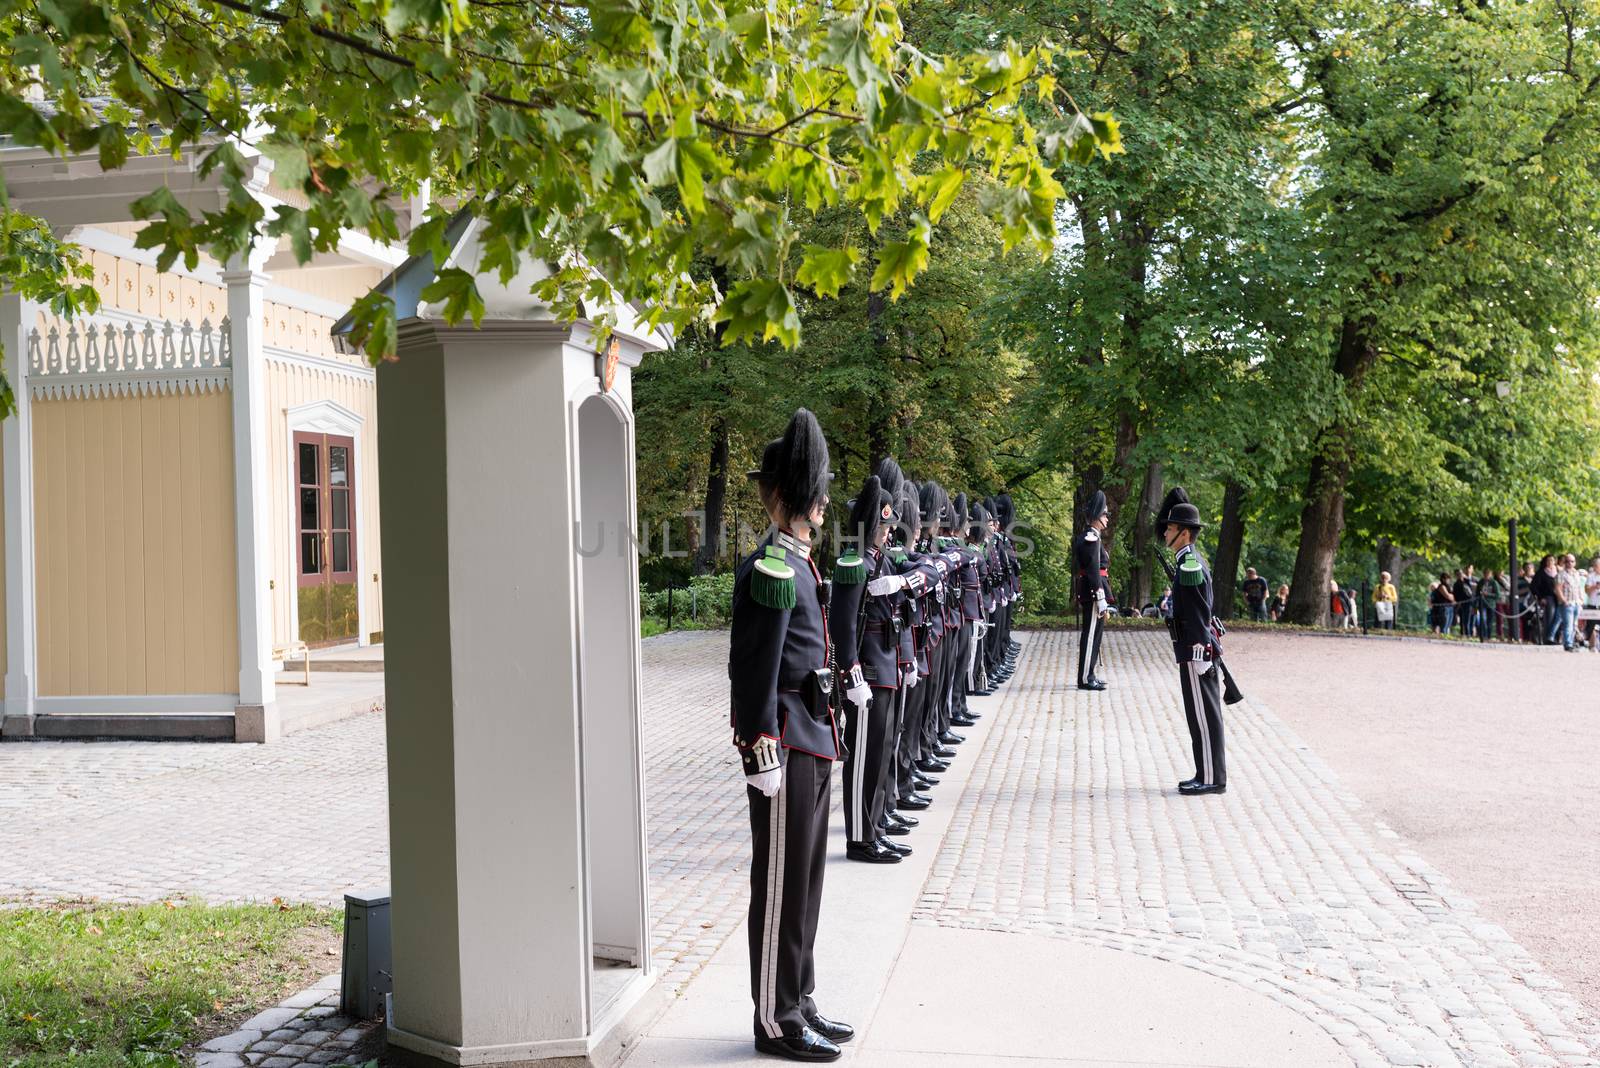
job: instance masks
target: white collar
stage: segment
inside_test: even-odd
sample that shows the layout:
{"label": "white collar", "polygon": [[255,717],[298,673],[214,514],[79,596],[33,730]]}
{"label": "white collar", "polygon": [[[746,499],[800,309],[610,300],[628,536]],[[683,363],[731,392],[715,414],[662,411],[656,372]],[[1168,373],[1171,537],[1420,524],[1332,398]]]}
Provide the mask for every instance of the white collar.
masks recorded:
{"label": "white collar", "polygon": [[801,541],[788,531],[780,529],[774,535],[774,542],[788,551],[797,554],[803,559],[809,559],[810,545]]}

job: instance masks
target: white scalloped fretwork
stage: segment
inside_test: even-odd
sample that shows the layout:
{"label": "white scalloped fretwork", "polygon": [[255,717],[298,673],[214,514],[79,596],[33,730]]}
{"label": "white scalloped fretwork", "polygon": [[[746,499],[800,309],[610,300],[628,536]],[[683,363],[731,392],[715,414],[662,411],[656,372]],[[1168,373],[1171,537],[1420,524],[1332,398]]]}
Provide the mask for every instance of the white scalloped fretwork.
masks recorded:
{"label": "white scalloped fretwork", "polygon": [[207,318],[196,327],[191,321],[146,322],[140,330],[133,323],[52,321],[44,334],[36,327],[28,335],[28,378],[32,396],[51,399],[209,392],[231,385],[230,321],[225,316],[215,328]]}

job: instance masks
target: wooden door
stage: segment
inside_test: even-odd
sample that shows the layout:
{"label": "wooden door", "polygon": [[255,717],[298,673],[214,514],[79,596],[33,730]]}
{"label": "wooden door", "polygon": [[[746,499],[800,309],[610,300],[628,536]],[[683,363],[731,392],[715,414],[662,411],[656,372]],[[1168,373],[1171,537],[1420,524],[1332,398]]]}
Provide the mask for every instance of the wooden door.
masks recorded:
{"label": "wooden door", "polygon": [[295,460],[295,547],[298,576],[299,637],[309,645],[323,645],[356,639],[359,634],[357,586],[355,479],[353,438],[310,432],[297,432],[294,436]]}

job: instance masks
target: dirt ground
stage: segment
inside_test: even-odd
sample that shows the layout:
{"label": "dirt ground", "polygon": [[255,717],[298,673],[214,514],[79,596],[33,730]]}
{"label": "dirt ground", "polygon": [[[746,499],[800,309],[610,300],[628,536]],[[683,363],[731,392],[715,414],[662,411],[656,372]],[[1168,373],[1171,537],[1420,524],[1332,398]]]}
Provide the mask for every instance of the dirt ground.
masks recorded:
{"label": "dirt ground", "polygon": [[1235,631],[1227,640],[1228,662],[1246,693],[1262,699],[1297,731],[1373,811],[1540,959],[1591,1011],[1600,1012],[1600,673],[1600,654],[1567,654],[1560,649]]}

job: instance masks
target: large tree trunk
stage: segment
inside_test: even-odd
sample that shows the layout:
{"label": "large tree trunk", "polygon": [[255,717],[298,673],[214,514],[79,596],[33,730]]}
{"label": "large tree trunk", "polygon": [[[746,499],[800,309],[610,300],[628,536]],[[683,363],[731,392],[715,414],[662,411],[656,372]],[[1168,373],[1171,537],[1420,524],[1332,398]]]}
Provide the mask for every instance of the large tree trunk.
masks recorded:
{"label": "large tree trunk", "polygon": [[713,421],[711,446],[704,511],[704,523],[700,546],[694,558],[693,574],[704,575],[713,571],[723,548],[724,514],[726,500],[729,445],[729,432],[726,420],[719,415]]}
{"label": "large tree trunk", "polygon": [[1151,461],[1146,468],[1142,490],[1134,516],[1131,534],[1130,607],[1138,609],[1151,600],[1155,564],[1151,551],[1152,526],[1154,513],[1164,492],[1164,471],[1161,461]]}
{"label": "large tree trunk", "polygon": [[1241,560],[1244,531],[1243,509],[1245,493],[1242,486],[1230,479],[1225,486],[1222,521],[1219,529],[1217,554],[1212,573],[1214,589],[1213,612],[1221,618],[1230,619],[1234,617],[1235,594]]}
{"label": "large tree trunk", "polygon": [[1398,587],[1407,564],[1401,549],[1385,536],[1381,536],[1377,539],[1376,550],[1378,568],[1380,572],[1388,572],[1391,576],[1391,581]]}
{"label": "large tree trunk", "polygon": [[[1284,620],[1297,624],[1319,626],[1328,624],[1330,583],[1343,529],[1345,490],[1353,464],[1353,427],[1341,416],[1321,430],[1309,472],[1303,505],[1300,540]],[[1347,399],[1354,400],[1365,374],[1378,355],[1364,323],[1348,320],[1343,323],[1334,368],[1344,381]]]}

